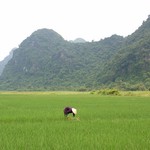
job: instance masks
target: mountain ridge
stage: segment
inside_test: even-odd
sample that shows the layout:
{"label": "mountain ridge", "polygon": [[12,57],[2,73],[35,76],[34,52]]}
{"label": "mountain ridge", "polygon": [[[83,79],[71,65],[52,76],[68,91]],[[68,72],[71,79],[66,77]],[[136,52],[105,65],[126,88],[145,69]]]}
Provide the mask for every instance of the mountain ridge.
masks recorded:
{"label": "mountain ridge", "polygon": [[[150,18],[148,18],[134,33],[124,38],[121,36],[115,35],[96,42],[75,43],[69,42],[63,39],[63,37],[53,30],[49,29],[40,29],[34,32],[21,43],[18,48],[14,52],[13,58],[9,61],[4,70],[0,78],[0,89],[3,90],[68,90],[87,89],[91,89],[109,87],[115,87],[128,90],[137,89],[142,85],[145,89],[149,89],[149,83],[150,79],[149,75],[150,51]],[[131,87],[135,83],[135,88]]]}

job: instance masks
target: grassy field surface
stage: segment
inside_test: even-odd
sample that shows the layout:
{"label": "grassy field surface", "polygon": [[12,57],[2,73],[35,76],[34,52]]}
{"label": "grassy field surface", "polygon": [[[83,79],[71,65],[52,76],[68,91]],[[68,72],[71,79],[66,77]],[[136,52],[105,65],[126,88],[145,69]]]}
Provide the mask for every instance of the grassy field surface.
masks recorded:
{"label": "grassy field surface", "polygon": [[[24,92],[19,93],[15,92],[0,92],[0,149],[3,150],[111,150],[146,150],[150,149],[150,97],[146,96],[108,96],[92,95],[88,93],[83,93],[43,92]],[[63,113],[64,106],[72,106],[78,109],[78,114],[74,120],[70,114],[69,119],[65,119]]]}

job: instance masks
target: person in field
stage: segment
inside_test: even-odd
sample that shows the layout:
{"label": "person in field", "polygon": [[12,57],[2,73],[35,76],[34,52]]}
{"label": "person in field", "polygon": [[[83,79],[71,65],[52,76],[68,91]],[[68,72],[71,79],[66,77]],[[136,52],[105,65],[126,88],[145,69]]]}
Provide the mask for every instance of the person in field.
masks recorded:
{"label": "person in field", "polygon": [[64,116],[67,117],[68,115],[68,114],[72,113],[74,118],[77,113],[77,110],[74,108],[69,107],[65,107],[64,110]]}

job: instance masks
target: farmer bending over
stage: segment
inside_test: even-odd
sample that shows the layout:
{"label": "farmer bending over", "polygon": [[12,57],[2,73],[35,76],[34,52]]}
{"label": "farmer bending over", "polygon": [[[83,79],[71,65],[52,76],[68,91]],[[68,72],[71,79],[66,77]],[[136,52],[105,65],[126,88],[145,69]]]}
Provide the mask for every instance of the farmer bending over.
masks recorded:
{"label": "farmer bending over", "polygon": [[68,114],[72,113],[74,118],[77,113],[77,110],[74,108],[69,107],[65,107],[64,112],[64,114],[67,118]]}

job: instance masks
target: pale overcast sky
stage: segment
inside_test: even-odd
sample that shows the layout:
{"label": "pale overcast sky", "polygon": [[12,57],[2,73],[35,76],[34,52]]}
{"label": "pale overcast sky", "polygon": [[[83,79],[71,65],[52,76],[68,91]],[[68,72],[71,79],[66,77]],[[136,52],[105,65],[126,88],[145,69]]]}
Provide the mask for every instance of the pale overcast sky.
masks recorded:
{"label": "pale overcast sky", "polygon": [[130,35],[132,33],[147,19],[150,14],[150,0],[0,0],[0,61],[9,54],[10,50],[19,45],[23,40],[29,36],[35,31],[42,28],[46,28],[55,30],[58,33],[66,40],[73,40],[79,37],[83,38],[88,41],[96,40],[96,41],[112,35],[112,34],[116,34],[124,36]]}

